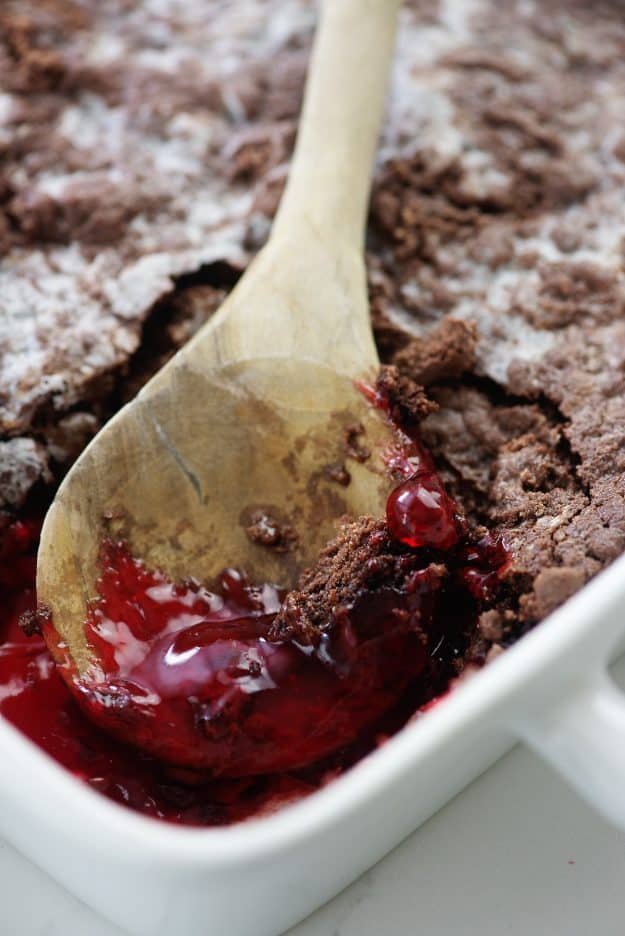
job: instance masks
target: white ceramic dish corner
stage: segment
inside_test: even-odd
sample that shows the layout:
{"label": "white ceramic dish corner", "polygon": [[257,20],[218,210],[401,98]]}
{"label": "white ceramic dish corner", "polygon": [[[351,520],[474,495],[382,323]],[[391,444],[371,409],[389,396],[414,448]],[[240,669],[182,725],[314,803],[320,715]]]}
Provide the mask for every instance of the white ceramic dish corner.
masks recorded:
{"label": "white ceramic dish corner", "polygon": [[57,765],[4,720],[0,719],[0,833],[91,907],[137,936],[274,936],[307,915],[366,870],[522,738],[559,769],[572,785],[608,818],[625,827],[625,700],[606,675],[607,662],[619,649],[625,621],[625,555],[530,634],[361,763],[318,793],[269,817],[221,829],[180,828],[137,815],[95,793]]}

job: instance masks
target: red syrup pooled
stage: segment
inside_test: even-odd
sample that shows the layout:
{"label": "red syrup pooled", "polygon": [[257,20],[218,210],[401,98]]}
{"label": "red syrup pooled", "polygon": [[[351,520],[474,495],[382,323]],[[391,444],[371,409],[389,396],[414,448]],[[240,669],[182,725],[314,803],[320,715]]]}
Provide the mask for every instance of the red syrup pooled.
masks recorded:
{"label": "red syrup pooled", "polygon": [[[123,543],[103,543],[99,597],[91,606],[86,629],[98,663],[80,682],[65,668],[71,693],[40,638],[27,638],[16,624],[19,614],[33,609],[37,523],[15,523],[6,533],[0,559],[0,581],[6,596],[0,611],[0,712],[68,770],[108,797],[139,812],[175,822],[198,825],[221,825],[263,814],[310,793],[351,766],[415,714],[432,707],[456,674],[453,662],[463,654],[480,608],[492,598],[510,559],[503,541],[488,534],[475,543],[415,434],[403,425],[384,459],[399,484],[389,497],[387,515],[391,534],[419,555],[422,567],[410,573],[400,587],[379,587],[336,615],[328,630],[313,647],[271,639],[270,626],[283,596],[273,586],[251,586],[240,573],[226,569],[212,590],[193,582],[174,584],[130,555]],[[445,565],[447,576],[434,573],[432,563]],[[370,400],[388,413],[386,401],[380,397]],[[188,767],[166,767],[167,761]]]}
{"label": "red syrup pooled", "polygon": [[272,586],[253,587],[235,570],[224,570],[212,591],[196,584],[176,585],[129,554],[123,543],[103,543],[99,597],[90,610],[86,633],[96,661],[90,672],[70,682],[90,719],[117,737],[169,763],[210,772],[211,776],[239,777],[296,770],[319,762],[367,732],[398,702],[409,683],[420,675],[428,660],[421,629],[432,621],[439,580],[427,569],[415,571],[402,594],[383,588],[337,616],[331,627],[312,645],[271,638],[270,628],[283,598]]}
{"label": "red syrup pooled", "polygon": [[[84,715],[58,671],[41,637],[27,637],[18,625],[18,617],[35,609],[35,561],[40,521],[16,522],[5,532],[0,549],[0,711],[13,725],[75,776],[109,798],[143,814],[182,824],[210,826],[227,824],[270,811],[310,793],[340,771],[336,763],[325,763],[310,771],[239,780],[209,780],[166,770],[157,761],[110,738]],[[365,753],[366,749],[344,752],[346,766]],[[375,744],[371,737],[368,750]]]}
{"label": "red syrup pooled", "polygon": [[[40,520],[16,521],[4,535],[0,552],[0,584],[3,599],[0,608],[0,713],[70,773],[110,799],[140,813],[175,823],[202,826],[224,825],[266,814],[307,795],[339,775],[398,730],[427,701],[445,689],[451,674],[449,663],[455,652],[453,630],[443,622],[440,627],[447,632],[447,646],[440,648],[444,638],[433,633],[425,668],[407,687],[400,700],[371,728],[327,758],[307,768],[238,779],[209,779],[196,772],[168,768],[155,759],[112,738],[85,716],[61,675],[41,637],[27,637],[18,624],[19,616],[35,610],[35,562]],[[371,605],[369,616],[363,615],[363,625],[373,629],[382,603],[391,603],[392,596],[384,594]]]}

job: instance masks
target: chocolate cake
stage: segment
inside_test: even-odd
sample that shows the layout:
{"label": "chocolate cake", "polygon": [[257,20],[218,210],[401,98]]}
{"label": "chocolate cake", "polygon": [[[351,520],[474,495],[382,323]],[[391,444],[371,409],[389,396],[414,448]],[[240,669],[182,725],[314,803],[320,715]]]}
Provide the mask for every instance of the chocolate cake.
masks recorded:
{"label": "chocolate cake", "polygon": [[[625,138],[620,119],[625,103],[625,23],[619,1],[548,0],[540,5],[513,0],[407,0],[402,11],[397,53],[376,169],[367,242],[372,319],[388,390],[402,419],[413,415],[449,491],[470,522],[504,536],[511,558],[493,605],[481,615],[463,662],[481,664],[535,625],[625,549],[625,322],[624,318]],[[109,0],[5,0],[0,11],[0,527],[8,528],[51,496],[54,486],[101,424],[211,315],[265,240],[288,169],[315,15],[313,0],[238,0],[229,4]],[[322,556],[328,582],[336,584],[341,548]],[[303,581],[299,601],[308,601],[319,569]],[[350,483],[345,465],[328,466],[338,484]],[[250,536],[270,535],[259,520]]]}

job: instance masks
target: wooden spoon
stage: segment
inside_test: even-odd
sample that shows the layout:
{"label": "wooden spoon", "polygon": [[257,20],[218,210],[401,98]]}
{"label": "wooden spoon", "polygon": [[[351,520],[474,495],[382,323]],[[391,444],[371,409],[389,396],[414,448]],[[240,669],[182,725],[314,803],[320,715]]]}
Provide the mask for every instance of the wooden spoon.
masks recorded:
{"label": "wooden spoon", "polygon": [[[95,437],[64,480],[45,520],[38,559],[37,588],[40,602],[51,609],[62,651],[71,655],[79,674],[87,670],[91,652],[84,633],[87,601],[97,595],[98,553],[103,536],[125,537],[133,554],[177,580],[190,576],[206,581],[227,565],[243,567],[253,580],[292,585],[300,568],[311,563],[334,532],[338,516],[382,513],[390,482],[379,457],[390,440],[390,429],[361,395],[354,382],[375,378],[378,362],[369,320],[363,246],[372,165],[394,39],[398,0],[325,0],[311,62],[299,134],[288,183],[268,242],[213,319]],[[284,554],[250,541],[245,530],[256,507],[293,526],[298,538],[296,546]],[[345,433],[356,423],[363,427],[357,442],[372,453],[364,462],[346,453]],[[352,479],[346,487],[331,478],[327,466],[344,462]]]}

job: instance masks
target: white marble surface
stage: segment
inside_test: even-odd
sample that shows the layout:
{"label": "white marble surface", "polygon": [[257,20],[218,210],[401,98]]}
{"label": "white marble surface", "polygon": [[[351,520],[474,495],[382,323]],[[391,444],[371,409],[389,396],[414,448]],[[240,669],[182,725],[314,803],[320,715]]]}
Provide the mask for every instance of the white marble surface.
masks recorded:
{"label": "white marble surface", "polygon": [[[528,932],[548,936],[586,936],[594,931],[602,936],[621,936],[625,930],[625,834],[613,830],[586,807],[553,774],[526,751],[517,748],[378,865],[328,905],[291,931],[288,936],[407,936],[414,933],[448,936],[479,932],[480,936],[527,936]],[[1,891],[0,932],[6,936],[124,936],[121,931],[109,925],[76,901],[7,845],[0,845],[0,869]]]}

